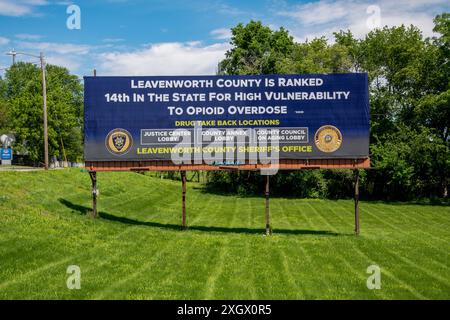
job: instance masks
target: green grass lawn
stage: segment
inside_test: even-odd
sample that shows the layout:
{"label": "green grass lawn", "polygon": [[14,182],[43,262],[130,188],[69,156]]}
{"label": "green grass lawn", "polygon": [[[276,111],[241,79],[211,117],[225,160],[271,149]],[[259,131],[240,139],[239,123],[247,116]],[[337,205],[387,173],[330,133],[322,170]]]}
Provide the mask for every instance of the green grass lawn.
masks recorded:
{"label": "green grass lawn", "polygon": [[[180,231],[181,215],[181,183],[133,173],[99,173],[99,209],[102,219],[87,218],[86,213],[91,204],[89,175],[76,169],[45,172],[0,172],[0,299],[265,299],[450,299],[450,207],[397,203],[361,202],[361,237],[353,236],[353,202],[349,200],[336,201],[271,198],[271,216],[274,233],[272,237],[264,236],[264,199],[227,196],[205,193],[198,184],[188,183],[187,200],[189,231]],[[381,268],[381,290],[369,290],[366,285],[367,267],[373,264]],[[81,269],[81,290],[69,290],[66,286],[68,265],[78,265]]]}

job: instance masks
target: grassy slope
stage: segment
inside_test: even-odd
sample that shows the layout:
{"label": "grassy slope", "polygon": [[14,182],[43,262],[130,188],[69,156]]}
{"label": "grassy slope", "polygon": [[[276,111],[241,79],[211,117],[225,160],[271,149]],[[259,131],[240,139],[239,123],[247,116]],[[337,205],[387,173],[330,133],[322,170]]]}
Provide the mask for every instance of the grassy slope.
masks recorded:
{"label": "grassy slope", "polygon": [[[179,231],[181,186],[179,182],[163,180],[133,173],[99,173],[99,208],[104,219],[94,220],[86,217],[85,213],[90,204],[90,182],[88,174],[75,170],[45,172],[0,172],[0,298],[67,298],[200,299],[209,298],[240,299],[293,299],[316,298],[358,299],[389,298],[450,298],[450,207],[362,202],[362,236],[352,236],[353,224],[353,201],[271,199],[272,220],[275,233],[273,237],[263,237],[264,215],[264,200],[260,198],[242,198],[205,193],[193,183],[188,184],[188,223],[192,228],[186,232]],[[382,290],[368,290],[366,286],[366,268],[372,264],[380,265],[382,272]],[[72,264],[81,266],[81,290],[67,290],[66,285],[66,267]]]}

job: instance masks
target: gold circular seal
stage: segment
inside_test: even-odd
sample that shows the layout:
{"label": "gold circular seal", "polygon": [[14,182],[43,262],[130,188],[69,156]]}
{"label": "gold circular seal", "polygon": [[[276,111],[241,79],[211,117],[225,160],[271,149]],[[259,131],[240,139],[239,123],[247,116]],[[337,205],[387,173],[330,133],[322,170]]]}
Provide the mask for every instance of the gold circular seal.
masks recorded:
{"label": "gold circular seal", "polygon": [[339,149],[342,143],[342,135],[340,131],[334,126],[330,125],[326,125],[321,127],[316,131],[315,138],[315,143],[317,147],[320,151],[329,153],[334,152]]}
{"label": "gold circular seal", "polygon": [[130,133],[124,129],[118,128],[110,131],[107,136],[105,143],[107,148],[110,153],[117,155],[121,155],[125,154],[130,150],[133,143],[132,137]]}

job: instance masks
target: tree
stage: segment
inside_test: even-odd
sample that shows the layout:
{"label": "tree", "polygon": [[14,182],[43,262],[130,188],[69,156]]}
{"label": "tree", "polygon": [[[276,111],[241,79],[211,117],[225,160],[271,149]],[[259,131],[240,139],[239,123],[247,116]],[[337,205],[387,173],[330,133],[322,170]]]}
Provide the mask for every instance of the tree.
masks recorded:
{"label": "tree", "polygon": [[219,63],[219,74],[233,74],[237,75],[264,74],[277,73],[280,66],[279,62],[285,58],[292,52],[293,44],[293,39],[285,29],[281,28],[277,31],[274,31],[268,27],[263,26],[261,22],[251,21],[247,25],[239,24],[235,27],[231,29],[232,33],[231,43],[233,47],[227,51],[225,59]]}
{"label": "tree", "polygon": [[6,98],[6,84],[4,80],[0,77],[0,132],[6,130],[6,128],[8,124],[8,110]]}
{"label": "tree", "polygon": [[[369,32],[363,39],[356,39],[349,30],[334,33],[335,43],[331,44],[323,37],[296,44],[286,30],[274,31],[258,22],[252,21],[246,25],[240,24],[232,29],[232,46],[219,66],[219,73],[225,74],[306,73],[367,72],[369,77],[371,124],[371,142],[370,153],[374,170],[366,172],[361,182],[364,197],[403,199],[446,195],[450,181],[450,90],[450,13],[443,13],[434,19],[436,36],[424,39],[420,30],[414,26],[386,27]],[[352,190],[347,187],[353,178],[348,171],[337,172],[326,171],[278,173],[270,187],[275,194],[315,197],[331,197],[351,195]],[[255,174],[225,173],[218,174],[210,173],[210,187],[223,187],[230,191],[249,193],[261,192],[259,188],[251,187],[259,180]],[[299,192],[297,186],[308,186],[310,193]]]}
{"label": "tree", "polygon": [[444,141],[449,142],[450,116],[450,21],[450,13],[445,13],[434,18],[435,26],[434,31],[439,35],[427,40],[429,50],[427,52],[427,62],[423,67],[423,73],[426,77],[427,81],[425,85],[429,90],[428,94],[421,98],[414,109],[417,123],[433,129],[440,137]]}
{"label": "tree", "polygon": [[351,62],[349,55],[348,48],[343,45],[337,43],[329,46],[325,37],[320,38],[316,38],[311,41],[307,41],[304,43],[296,43],[289,58],[289,61],[285,61],[284,68],[281,69],[282,73],[338,73],[349,72],[351,68]]}
{"label": "tree", "polygon": [[[82,86],[79,79],[64,68],[47,64],[46,70],[47,88],[49,154],[63,159],[65,155],[69,160],[76,161],[82,157],[82,109],[83,97]],[[15,148],[29,156],[32,161],[42,161],[43,157],[43,104],[41,74],[40,69],[33,64],[20,62],[12,66],[6,73],[5,81],[7,86],[6,93],[8,104],[9,123],[8,128],[16,134]]]}

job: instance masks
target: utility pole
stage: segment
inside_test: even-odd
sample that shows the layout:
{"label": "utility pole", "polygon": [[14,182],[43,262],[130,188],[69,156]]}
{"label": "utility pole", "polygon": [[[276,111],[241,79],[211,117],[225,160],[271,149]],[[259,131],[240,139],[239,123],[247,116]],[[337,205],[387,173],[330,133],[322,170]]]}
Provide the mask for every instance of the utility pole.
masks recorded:
{"label": "utility pole", "polygon": [[46,85],[45,63],[43,52],[40,52],[40,56],[39,56],[41,64],[42,75],[42,79],[43,101],[43,110],[44,132],[44,156],[45,170],[48,170],[49,166],[48,147],[48,133],[47,112],[47,106]]}
{"label": "utility pole", "polygon": [[11,55],[13,60],[12,61],[15,65],[15,59],[16,55],[23,55],[30,56],[35,58],[39,58],[40,62],[42,75],[43,105],[43,113],[44,135],[44,162],[45,170],[48,170],[49,166],[48,145],[48,133],[47,110],[47,106],[46,83],[46,66],[43,53],[41,51],[39,55],[37,55],[21,52],[17,52],[13,49],[12,51],[6,53],[6,55]]}
{"label": "utility pole", "polygon": [[18,54],[13,48],[13,50],[5,54],[10,55],[12,56],[12,65],[16,64],[15,63],[17,53]]}

